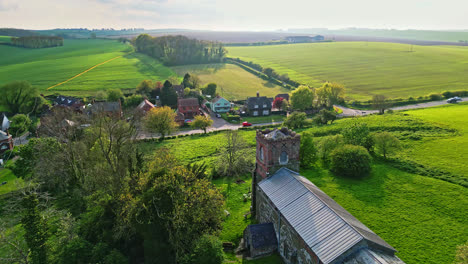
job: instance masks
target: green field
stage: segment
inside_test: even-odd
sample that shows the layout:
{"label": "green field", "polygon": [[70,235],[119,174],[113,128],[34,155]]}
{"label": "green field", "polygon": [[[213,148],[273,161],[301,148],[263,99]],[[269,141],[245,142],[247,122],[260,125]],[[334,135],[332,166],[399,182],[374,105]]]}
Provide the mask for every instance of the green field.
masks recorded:
{"label": "green field", "polygon": [[172,68],[180,77],[187,73],[196,74],[201,79],[203,86],[211,82],[218,84],[217,92],[222,96],[229,100],[244,100],[250,96],[255,96],[257,91],[263,96],[273,97],[280,93],[288,93],[290,91],[279,86],[266,81],[251,73],[250,73],[235,65],[229,64],[204,64],[200,65],[177,66]]}
{"label": "green field", "polygon": [[448,90],[468,90],[468,47],[446,46],[412,46],[413,51],[409,53],[411,46],[403,44],[366,42],[333,42],[327,43],[285,45],[250,47],[228,47],[228,56],[234,58],[240,58],[246,61],[252,61],[266,67],[271,67],[281,74],[287,73],[291,79],[317,87],[327,80],[344,84],[347,88],[347,98],[352,99],[368,99],[375,94],[383,94],[395,98],[402,98],[423,96],[435,92],[439,93]]}
{"label": "green field", "polygon": [[[50,93],[59,92],[63,94],[82,95],[88,95],[100,90],[104,90],[112,88],[127,89],[134,89],[141,80],[148,79],[162,81],[175,74],[169,69],[150,57],[141,54],[133,53],[133,48],[129,45],[110,40],[88,39],[80,40],[65,40],[65,44],[61,47],[38,49],[29,49],[0,45],[0,51],[2,58],[0,62],[0,84],[18,80],[26,80],[39,88],[42,93]],[[47,88],[67,80],[94,66],[114,58],[117,58],[99,66],[68,82],[47,91]]]}
{"label": "green field", "polygon": [[11,41],[11,37],[9,36],[0,36],[0,42],[10,42]]}

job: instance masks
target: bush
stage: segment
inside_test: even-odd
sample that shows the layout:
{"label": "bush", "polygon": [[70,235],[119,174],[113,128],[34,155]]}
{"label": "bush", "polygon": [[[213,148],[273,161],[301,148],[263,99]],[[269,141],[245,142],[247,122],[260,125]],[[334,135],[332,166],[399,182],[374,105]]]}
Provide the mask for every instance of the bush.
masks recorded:
{"label": "bush", "polygon": [[372,149],[373,145],[373,139],[370,134],[370,131],[366,123],[355,123],[343,130],[342,135],[343,133],[344,140],[346,144],[357,145],[365,147],[369,152]]}
{"label": "bush", "polygon": [[111,90],[107,90],[107,101],[112,102],[114,102],[122,99],[123,98],[124,100],[124,96],[121,90],[119,89],[109,89]]}
{"label": "bush", "polygon": [[196,241],[192,256],[187,263],[193,263],[216,264],[222,264],[224,259],[223,254],[223,248],[222,243],[218,237],[210,235],[203,235]]}
{"label": "bush", "polygon": [[283,125],[291,129],[301,128],[307,125],[307,117],[305,113],[301,112],[294,112],[285,119]]}
{"label": "bush", "polygon": [[361,146],[349,145],[344,145],[337,148],[331,153],[330,158],[330,168],[332,172],[338,175],[357,178],[365,176],[369,174],[371,170],[370,161],[371,163],[371,158],[368,152],[365,148]]}
{"label": "bush", "polygon": [[318,145],[318,156],[324,165],[327,166],[330,162],[330,153],[332,153],[338,146],[342,145],[344,140],[342,135],[333,135],[335,136],[330,136],[322,138]]}
{"label": "bush", "polygon": [[142,95],[138,94],[135,94],[128,97],[126,97],[124,106],[125,105],[127,107],[135,107],[140,104],[143,100],[144,99]]}
{"label": "bush", "polygon": [[429,97],[430,100],[433,101],[443,100],[444,96],[443,98],[443,95],[434,93],[432,94],[430,94]]}

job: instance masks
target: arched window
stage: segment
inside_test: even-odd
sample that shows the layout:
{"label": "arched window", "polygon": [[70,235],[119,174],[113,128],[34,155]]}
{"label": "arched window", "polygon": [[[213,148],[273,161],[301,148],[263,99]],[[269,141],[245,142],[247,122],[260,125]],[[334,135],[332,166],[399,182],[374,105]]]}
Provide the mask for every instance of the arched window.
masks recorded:
{"label": "arched window", "polygon": [[259,153],[259,157],[260,161],[263,161],[264,159],[264,152],[263,147],[260,147]]}
{"label": "arched window", "polygon": [[282,165],[284,165],[288,163],[288,154],[285,152],[287,151],[283,151],[280,155],[279,159],[279,163]]}

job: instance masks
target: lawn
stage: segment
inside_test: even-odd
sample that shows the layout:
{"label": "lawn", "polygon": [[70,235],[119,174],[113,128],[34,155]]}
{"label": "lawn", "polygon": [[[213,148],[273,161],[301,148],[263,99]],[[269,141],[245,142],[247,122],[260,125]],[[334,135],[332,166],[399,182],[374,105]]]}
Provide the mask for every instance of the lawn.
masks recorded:
{"label": "lawn", "polygon": [[21,179],[16,178],[16,177],[9,169],[1,168],[0,169],[0,184],[4,182],[8,182],[4,185],[0,185],[0,196],[10,192],[13,191],[17,190],[23,184],[23,180]]}
{"label": "lawn", "polygon": [[[60,47],[37,49],[29,49],[0,45],[0,52],[2,56],[0,63],[0,84],[18,80],[26,80],[37,86],[42,93],[50,93],[59,92],[63,94],[80,95],[88,95],[93,94],[97,91],[113,88],[126,89],[134,89],[141,80],[148,79],[162,81],[176,74],[157,61],[145,55],[133,53],[133,48],[129,45],[120,43],[114,40],[90,39],[81,39],[79,40],[65,40],[64,46]],[[65,81],[105,61],[109,61],[66,83],[47,90],[49,87]]]}
{"label": "lawn", "polygon": [[468,47],[442,46],[413,46],[413,52],[410,52],[410,45],[389,43],[361,42],[331,42],[324,43],[284,45],[249,47],[228,47],[228,56],[258,63],[265,67],[271,67],[281,74],[287,73],[291,79],[316,87],[327,81],[339,82],[347,86],[347,99],[369,99],[375,94],[382,94],[394,98],[402,98],[423,96],[435,92],[439,93],[448,90],[466,90],[468,82]]}
{"label": "lawn", "polygon": [[270,115],[268,116],[251,117],[251,116],[246,117],[242,117],[242,122],[246,121],[247,122],[254,124],[270,123],[275,122],[280,122],[287,118],[286,117],[285,115]]}
{"label": "lawn", "polygon": [[290,91],[277,85],[264,80],[251,73],[250,73],[235,65],[229,64],[203,64],[201,65],[175,66],[171,68],[180,76],[184,76],[187,72],[191,74],[196,74],[201,79],[202,85],[205,85],[212,82],[218,84],[217,92],[222,96],[229,100],[244,100],[248,97],[255,96],[258,91],[261,96],[273,97],[280,93],[288,93]]}

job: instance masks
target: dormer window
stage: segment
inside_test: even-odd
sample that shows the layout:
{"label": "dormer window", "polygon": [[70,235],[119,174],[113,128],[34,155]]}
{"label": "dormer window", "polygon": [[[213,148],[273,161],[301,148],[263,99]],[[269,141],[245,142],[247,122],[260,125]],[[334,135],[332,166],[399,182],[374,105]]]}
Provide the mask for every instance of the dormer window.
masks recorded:
{"label": "dormer window", "polygon": [[258,105],[255,105],[254,108],[258,108]]}
{"label": "dormer window", "polygon": [[263,104],[263,108],[266,108],[267,106],[267,104]]}
{"label": "dormer window", "polygon": [[288,153],[287,155],[286,151],[283,151],[280,155],[279,159],[279,163],[280,165],[284,165],[288,163]]}

